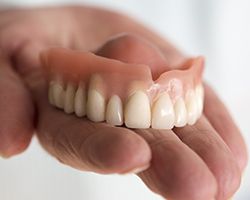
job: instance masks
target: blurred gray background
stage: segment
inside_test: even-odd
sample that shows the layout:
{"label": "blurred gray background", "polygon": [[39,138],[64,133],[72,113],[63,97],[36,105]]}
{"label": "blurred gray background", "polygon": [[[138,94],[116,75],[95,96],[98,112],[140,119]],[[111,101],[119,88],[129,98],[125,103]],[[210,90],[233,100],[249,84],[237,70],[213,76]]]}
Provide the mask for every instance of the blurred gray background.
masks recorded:
{"label": "blurred gray background", "polygon": [[[106,7],[129,14],[152,28],[171,41],[188,54],[193,55],[202,54],[206,56],[207,62],[205,76],[208,81],[212,84],[226,104],[240,127],[246,140],[246,142],[250,147],[250,119],[249,115],[250,111],[250,25],[249,21],[250,17],[250,1],[246,0],[212,0],[208,1],[192,0],[127,0],[125,1],[113,0],[5,0],[0,0],[0,7],[24,6],[59,5],[63,3],[68,3],[88,4]],[[0,200],[51,200],[58,199],[63,200],[74,199],[97,200],[126,200],[130,199],[135,200],[160,200],[160,197],[150,192],[138,178],[132,175],[124,176],[113,175],[111,176],[104,176],[91,173],[80,172],[60,164],[48,155],[39,145],[36,139],[33,139],[32,144],[26,152],[9,160],[4,160],[0,158]],[[235,196],[235,200],[250,200],[250,168],[248,167],[245,172],[242,182],[242,186]]]}

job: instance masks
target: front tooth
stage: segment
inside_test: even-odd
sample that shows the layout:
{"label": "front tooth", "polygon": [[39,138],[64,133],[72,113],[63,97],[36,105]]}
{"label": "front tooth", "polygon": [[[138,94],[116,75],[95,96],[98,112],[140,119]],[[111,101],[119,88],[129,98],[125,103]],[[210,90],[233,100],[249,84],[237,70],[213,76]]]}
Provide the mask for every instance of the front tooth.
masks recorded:
{"label": "front tooth", "polygon": [[175,114],[175,126],[178,127],[182,127],[186,125],[187,121],[187,112],[184,100],[182,99],[184,98],[179,98],[176,102],[174,106]]}
{"label": "front tooth", "polygon": [[111,124],[112,125],[122,125],[123,123],[123,111],[122,102],[119,96],[115,95],[113,95],[110,99],[107,105],[106,115],[106,119],[107,123]]}
{"label": "front tooth", "polygon": [[152,128],[159,129],[172,129],[174,125],[175,119],[175,115],[172,102],[168,94],[166,92],[165,94],[161,95],[157,101],[155,103],[152,110]]}
{"label": "front tooth", "polygon": [[80,82],[79,86],[76,92],[75,97],[74,108],[75,112],[78,117],[82,117],[86,115],[86,93],[84,84],[81,82]]}
{"label": "front tooth", "polygon": [[133,95],[129,97],[128,101],[125,107],[125,123],[127,127],[132,128],[150,128],[151,118],[150,103],[148,97],[145,93],[141,91],[138,91],[133,94]]}
{"label": "front tooth", "polygon": [[96,90],[95,90],[92,89],[88,91],[87,109],[87,115],[90,120],[96,122],[100,122],[105,120],[105,100],[103,96]]}
{"label": "front tooth", "polygon": [[187,92],[186,99],[187,117],[188,115],[187,119],[187,123],[190,125],[193,125],[196,121],[198,117],[198,109],[197,105],[195,92],[192,90],[191,90]]}
{"label": "front tooth", "polygon": [[75,96],[76,88],[74,84],[69,82],[67,85],[65,94],[64,105],[64,111],[69,114],[74,112],[74,100]]}
{"label": "front tooth", "polygon": [[203,111],[204,99],[204,89],[202,85],[203,84],[201,84],[197,86],[195,90],[197,101],[198,117],[200,117]]}
{"label": "front tooth", "polygon": [[105,120],[105,107],[106,105],[104,96],[99,92],[98,88],[100,88],[102,84],[102,80],[100,76],[98,75],[93,75],[90,81],[89,86],[87,101],[87,107],[86,105],[87,111],[87,117],[92,121],[96,122],[100,122]]}
{"label": "front tooth", "polygon": [[52,84],[51,89],[52,97],[51,99],[54,103],[56,107],[63,109],[64,101],[64,92],[63,83],[61,79],[57,78],[56,80],[52,81],[51,86]]}

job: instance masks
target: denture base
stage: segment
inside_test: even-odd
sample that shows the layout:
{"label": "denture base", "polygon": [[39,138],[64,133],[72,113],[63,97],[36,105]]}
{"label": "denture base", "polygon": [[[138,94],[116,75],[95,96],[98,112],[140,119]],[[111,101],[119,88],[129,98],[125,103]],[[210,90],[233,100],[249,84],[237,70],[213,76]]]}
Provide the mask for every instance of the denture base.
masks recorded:
{"label": "denture base", "polygon": [[153,80],[148,66],[123,63],[118,61],[97,56],[93,54],[62,49],[55,49],[49,51],[42,55],[42,59],[47,78],[49,82],[48,87],[48,95],[50,103],[68,114],[75,113],[76,116],[81,117],[87,116],[88,119],[94,122],[101,122],[106,121],[109,125],[118,126],[124,125],[129,128],[147,128],[151,127],[155,129],[171,129],[174,127],[182,127],[186,125],[193,125],[198,120],[202,113],[203,107],[204,92],[201,82],[201,76],[203,68],[203,63],[200,57],[194,60],[187,69],[169,71],[162,74],[157,80]]}

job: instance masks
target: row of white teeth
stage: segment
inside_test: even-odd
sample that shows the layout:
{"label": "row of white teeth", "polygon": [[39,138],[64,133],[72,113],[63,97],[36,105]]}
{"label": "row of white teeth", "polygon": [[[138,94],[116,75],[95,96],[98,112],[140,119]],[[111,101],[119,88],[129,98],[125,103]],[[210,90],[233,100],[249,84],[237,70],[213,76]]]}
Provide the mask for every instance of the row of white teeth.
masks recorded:
{"label": "row of white teeth", "polygon": [[75,113],[76,116],[81,117],[87,116],[88,119],[95,122],[100,122],[105,121],[109,124],[116,126],[120,126],[125,123],[126,127],[133,128],[149,128],[150,126],[155,129],[171,129],[174,127],[182,127],[188,124],[193,125],[202,114],[203,106],[204,93],[202,85],[197,85],[195,89],[188,91],[184,98],[179,98],[173,105],[171,98],[167,92],[164,93],[151,105],[148,97],[144,91],[138,90],[129,97],[125,104],[123,104],[119,96],[114,94],[107,102],[102,94],[96,89],[92,87],[87,91],[85,86],[81,81],[78,86],[72,83],[63,84],[63,80],[57,79],[51,81],[49,85],[49,90],[48,94],[50,103],[58,108],[63,109],[66,114]]}

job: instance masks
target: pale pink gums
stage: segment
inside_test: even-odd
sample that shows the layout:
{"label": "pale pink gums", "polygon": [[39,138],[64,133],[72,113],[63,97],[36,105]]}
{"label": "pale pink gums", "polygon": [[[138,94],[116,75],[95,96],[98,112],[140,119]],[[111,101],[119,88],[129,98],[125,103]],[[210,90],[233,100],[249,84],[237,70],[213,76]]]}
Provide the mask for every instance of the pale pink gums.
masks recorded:
{"label": "pale pink gums", "polygon": [[41,59],[48,81],[52,81],[55,77],[60,76],[64,83],[71,82],[78,85],[81,80],[87,87],[90,79],[92,75],[99,75],[102,80],[96,86],[101,94],[108,100],[113,95],[118,95],[124,103],[130,95],[131,96],[135,91],[140,90],[144,91],[149,97],[151,104],[163,93],[167,92],[174,104],[177,99],[181,97],[185,98],[187,91],[196,89],[194,88],[202,83],[202,77],[204,66],[204,57],[198,57],[190,59],[184,64],[181,69],[167,71],[163,73],[155,80],[153,80],[150,68],[149,66],[141,64],[129,64],[116,60],[99,56],[92,53],[61,48],[52,48],[41,53]]}

